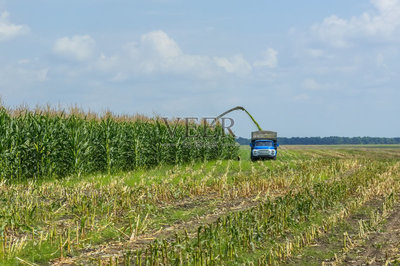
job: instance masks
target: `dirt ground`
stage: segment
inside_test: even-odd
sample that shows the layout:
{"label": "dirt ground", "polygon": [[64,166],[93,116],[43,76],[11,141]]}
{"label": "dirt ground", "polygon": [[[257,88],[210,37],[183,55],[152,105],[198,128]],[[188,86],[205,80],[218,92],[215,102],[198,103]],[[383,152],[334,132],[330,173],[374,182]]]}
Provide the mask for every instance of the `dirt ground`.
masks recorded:
{"label": "dirt ground", "polygon": [[[369,219],[368,213],[381,209],[382,204],[382,200],[373,200],[364,205],[361,212],[353,214],[340,224],[333,228],[330,232],[319,239],[312,245],[302,250],[300,254],[289,259],[285,264],[292,265],[400,265],[400,203],[396,203],[388,216],[381,221],[374,229],[367,232],[364,237],[359,237],[360,227],[359,220],[365,221]],[[343,240],[345,235],[348,235],[350,239],[349,245],[345,250]]]}
{"label": "dirt ground", "polygon": [[347,254],[343,263],[355,265],[400,265],[400,204],[397,204],[394,208],[391,214],[379,229],[375,232],[369,235],[367,240]]}

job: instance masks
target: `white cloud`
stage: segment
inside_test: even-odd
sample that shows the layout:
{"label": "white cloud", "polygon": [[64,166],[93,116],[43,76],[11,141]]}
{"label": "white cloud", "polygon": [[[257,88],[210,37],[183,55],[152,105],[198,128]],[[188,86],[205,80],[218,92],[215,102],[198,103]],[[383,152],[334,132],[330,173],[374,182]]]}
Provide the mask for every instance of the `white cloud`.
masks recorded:
{"label": "white cloud", "polygon": [[29,32],[29,27],[25,25],[17,25],[10,22],[9,21],[9,14],[6,12],[2,12],[0,15],[0,41],[4,41],[12,39]]}
{"label": "white cloud", "polygon": [[180,56],[182,54],[181,50],[175,41],[166,34],[165,32],[159,30],[157,31],[150,32],[146,34],[144,34],[141,38],[141,43],[144,47],[148,47],[153,50],[155,51],[162,57],[168,58]]}
{"label": "white cloud", "polygon": [[[55,41],[53,49],[54,53],[60,56],[82,62],[80,69],[71,70],[74,77],[84,73],[101,73],[107,75],[107,80],[114,82],[124,82],[135,77],[145,78],[149,76],[154,76],[166,74],[171,75],[177,75],[205,80],[217,80],[217,78],[228,75],[231,76],[249,77],[253,72],[253,67],[242,54],[238,54],[226,57],[192,54],[183,51],[176,40],[175,40],[162,30],[147,32],[139,38],[125,44],[113,54],[107,54],[97,49],[95,40],[87,35],[82,36],[64,37]],[[270,48],[265,51],[262,61],[255,64],[260,67],[276,68],[278,51]],[[99,56],[95,56],[95,51],[99,52]],[[62,71],[55,71],[53,68],[53,73]]]}
{"label": "white cloud", "polygon": [[242,55],[238,54],[229,59],[224,57],[215,57],[214,60],[217,66],[221,67],[221,68],[225,69],[226,72],[231,73],[236,73],[245,75],[249,73],[253,70],[252,69],[251,65],[246,61]]}
{"label": "white cloud", "polygon": [[96,44],[95,40],[88,35],[83,35],[81,36],[77,35],[72,37],[64,37],[56,40],[53,49],[55,53],[64,57],[79,61],[84,61],[92,58],[94,54],[95,50]]}
{"label": "white cloud", "polygon": [[276,68],[278,63],[278,51],[272,48],[268,48],[263,54],[263,59],[260,61],[256,61],[253,65],[256,67],[261,67]]}
{"label": "white cloud", "polygon": [[212,57],[205,55],[197,55],[184,53],[176,41],[161,30],[157,30],[142,35],[139,41],[135,41],[125,44],[119,52],[111,56],[107,56],[103,54],[93,63],[94,67],[103,71],[113,73],[112,81],[124,81],[135,75],[153,75],[159,73],[192,76],[203,79],[209,79],[225,73],[236,75],[245,75],[251,72],[252,68],[242,55],[235,55],[229,58],[221,57]]}
{"label": "white cloud", "polygon": [[372,5],[374,6],[375,10],[370,12],[366,12],[358,16],[355,16],[349,19],[344,19],[333,15],[324,19],[323,22],[316,24],[312,26],[312,32],[321,40],[335,47],[342,48],[353,46],[353,41],[359,38],[366,38],[373,39],[376,41],[381,41],[390,40],[394,38],[398,38],[400,31],[400,0],[371,0]]}
{"label": "white cloud", "polygon": [[175,40],[159,29],[142,35],[139,43],[134,42],[126,45],[125,48],[133,61],[138,66],[136,70],[149,74],[160,72],[162,73],[183,74],[191,75],[202,78],[209,78],[216,75],[220,67],[228,73],[241,74],[248,72],[249,65],[241,55],[237,55],[230,59],[224,58],[211,58],[206,55],[199,55],[187,54],[183,52]]}

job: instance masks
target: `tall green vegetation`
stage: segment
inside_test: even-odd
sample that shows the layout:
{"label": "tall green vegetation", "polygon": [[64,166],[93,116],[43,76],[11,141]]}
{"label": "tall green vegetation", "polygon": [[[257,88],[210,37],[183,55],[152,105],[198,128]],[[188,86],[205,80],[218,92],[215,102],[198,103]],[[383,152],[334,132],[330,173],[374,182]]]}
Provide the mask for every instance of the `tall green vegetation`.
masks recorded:
{"label": "tall green vegetation", "polygon": [[13,179],[39,178],[52,176],[61,177],[73,174],[77,175],[98,172],[109,173],[117,171],[126,171],[163,164],[176,164],[194,161],[218,159],[229,159],[237,156],[238,148],[233,137],[224,135],[220,126],[208,130],[207,136],[203,135],[204,125],[194,124],[190,125],[190,135],[196,137],[187,137],[184,123],[170,126],[174,128],[173,135],[163,120],[155,118],[151,119],[139,116],[133,117],[118,117],[108,113],[101,117],[88,113],[84,113],[78,110],[73,110],[67,114],[63,111],[45,110],[34,111],[22,110],[9,110],[0,106],[0,178]]}

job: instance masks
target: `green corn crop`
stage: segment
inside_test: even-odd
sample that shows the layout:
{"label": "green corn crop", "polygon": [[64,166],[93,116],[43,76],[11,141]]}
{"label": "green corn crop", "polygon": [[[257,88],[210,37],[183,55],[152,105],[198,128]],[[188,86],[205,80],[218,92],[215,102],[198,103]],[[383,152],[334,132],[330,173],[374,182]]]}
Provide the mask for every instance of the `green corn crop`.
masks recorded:
{"label": "green corn crop", "polygon": [[77,175],[98,172],[109,173],[119,171],[125,171],[165,164],[179,164],[188,162],[217,159],[230,159],[236,157],[238,153],[238,148],[233,137],[224,134],[220,126],[210,130],[214,131],[212,136],[204,136],[204,126],[195,124],[190,126],[190,134],[196,137],[186,137],[185,124],[178,124],[174,135],[171,135],[163,120],[140,117],[133,118],[127,117],[116,117],[109,113],[102,117],[97,117],[92,114],[86,114],[75,111],[69,114],[58,111],[29,111],[25,110],[11,111],[0,106],[0,178],[11,179],[39,178],[54,176],[61,177],[73,174]]}

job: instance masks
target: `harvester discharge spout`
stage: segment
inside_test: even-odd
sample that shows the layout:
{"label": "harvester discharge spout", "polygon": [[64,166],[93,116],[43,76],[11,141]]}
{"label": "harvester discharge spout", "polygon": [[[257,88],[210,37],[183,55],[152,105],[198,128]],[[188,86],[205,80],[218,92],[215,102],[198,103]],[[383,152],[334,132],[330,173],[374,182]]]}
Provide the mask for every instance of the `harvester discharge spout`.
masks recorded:
{"label": "harvester discharge spout", "polygon": [[262,129],[258,123],[253,117],[244,107],[238,106],[236,107],[235,107],[219,115],[215,120],[216,121],[217,121],[224,116],[229,113],[233,111],[240,110],[244,111],[252,120],[257,127],[259,131],[262,131]]}

